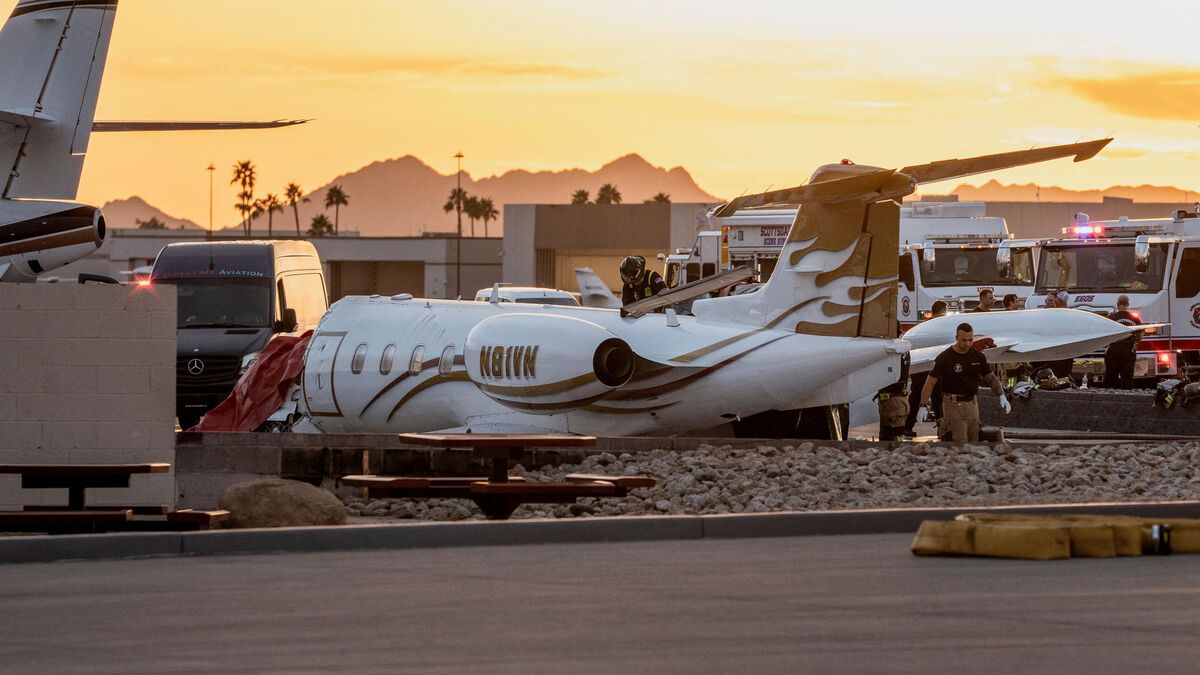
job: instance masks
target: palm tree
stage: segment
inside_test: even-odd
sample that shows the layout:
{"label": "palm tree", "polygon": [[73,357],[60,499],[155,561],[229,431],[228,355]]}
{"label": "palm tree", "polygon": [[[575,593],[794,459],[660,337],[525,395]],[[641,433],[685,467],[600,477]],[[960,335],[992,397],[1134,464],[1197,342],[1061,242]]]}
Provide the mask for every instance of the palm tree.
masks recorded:
{"label": "palm tree", "polygon": [[234,208],[243,215],[246,237],[250,237],[251,231],[250,218],[254,208],[253,190],[255,185],[256,175],[254,166],[250,160],[246,160],[234,163],[233,178],[229,184],[240,184],[242,189],[237,195],[239,200]]}
{"label": "palm tree", "polygon": [[443,208],[446,213],[453,211],[463,212],[465,203],[467,199],[467,195],[466,191],[460,188],[453,188]]}
{"label": "palm tree", "polygon": [[135,222],[138,229],[166,229],[166,224],[155,216],[151,216],[148,220],[143,220],[135,217]]}
{"label": "palm tree", "polygon": [[495,207],[491,198],[480,199],[480,217],[483,221],[484,227],[484,236],[488,237],[487,226],[489,220],[498,218],[499,212]]}
{"label": "palm tree", "polygon": [[585,204],[589,203],[590,194],[587,190],[579,189],[573,193],[571,203],[573,205]]}
{"label": "palm tree", "polygon": [[277,195],[269,193],[262,198],[256,201],[256,212],[261,213],[266,212],[268,216],[268,237],[273,237],[273,212],[283,212],[284,203],[280,201]]}
{"label": "palm tree", "polygon": [[311,237],[323,237],[334,233],[334,223],[331,223],[325,214],[321,213],[313,217],[311,225],[306,234]]}
{"label": "palm tree", "polygon": [[652,198],[646,199],[644,203],[663,203],[670,204],[671,202],[670,195],[666,193],[659,192]]}
{"label": "palm tree", "polygon": [[474,227],[475,221],[481,217],[481,204],[479,199],[473,196],[469,196],[465,201],[463,211],[470,220],[471,230],[471,238],[475,237]]}
{"label": "palm tree", "polygon": [[293,207],[295,219],[297,236],[301,236],[300,224],[299,220],[297,202],[299,201],[308,202],[311,200],[306,197],[301,198],[303,194],[300,186],[296,183],[292,182],[287,184],[285,191],[285,198],[289,204]]}
{"label": "palm tree", "polygon": [[600,187],[597,194],[596,201],[597,204],[620,204],[622,200],[621,195],[615,186],[609,182]]}
{"label": "palm tree", "polygon": [[334,222],[333,235],[337,237],[338,231],[340,205],[348,205],[348,195],[344,192],[340,186],[332,185],[328,188],[324,203],[326,209],[333,205],[335,209],[335,217]]}

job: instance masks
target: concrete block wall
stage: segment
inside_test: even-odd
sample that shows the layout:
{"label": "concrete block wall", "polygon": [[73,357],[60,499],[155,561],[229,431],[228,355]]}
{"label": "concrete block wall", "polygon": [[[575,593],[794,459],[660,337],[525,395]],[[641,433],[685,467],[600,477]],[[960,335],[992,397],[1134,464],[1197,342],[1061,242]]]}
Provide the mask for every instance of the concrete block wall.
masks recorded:
{"label": "concrete block wall", "polygon": [[[99,284],[0,284],[0,463],[175,463],[174,410],[176,329],[176,299],[174,286],[162,286],[151,289]],[[174,471],[170,474],[133,475],[129,489],[106,488],[88,490],[89,504],[174,504]],[[0,474],[0,509],[17,509],[26,504],[66,504],[66,490],[21,490],[19,475]]]}

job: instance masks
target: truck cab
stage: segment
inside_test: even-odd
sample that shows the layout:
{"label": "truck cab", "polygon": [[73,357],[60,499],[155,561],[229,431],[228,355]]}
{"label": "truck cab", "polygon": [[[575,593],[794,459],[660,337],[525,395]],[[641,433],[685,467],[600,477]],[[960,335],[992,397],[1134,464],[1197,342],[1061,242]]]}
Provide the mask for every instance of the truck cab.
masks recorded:
{"label": "truck cab", "polygon": [[182,430],[195,425],[203,414],[226,398],[244,371],[254,362],[259,351],[276,335],[303,333],[316,327],[327,308],[327,294],[321,263],[313,245],[306,241],[222,241],[167,244],[158,255],[148,281],[151,286],[169,284],[177,288],[177,312],[176,412]]}
{"label": "truck cab", "polygon": [[[949,315],[976,309],[980,291],[991,290],[996,300],[996,310],[1005,294],[1016,294],[1022,305],[1033,289],[1036,242],[1013,242],[1003,218],[985,216],[986,206],[980,202],[914,202],[901,208],[899,265],[898,314],[903,331],[932,316],[932,304],[938,300],[946,301]],[[1009,265],[1002,271],[996,262],[1000,249],[1007,250]]]}
{"label": "truck cab", "polygon": [[[1171,325],[1146,330],[1139,344],[1133,373],[1138,379],[1200,374],[1200,215],[1180,209],[1167,218],[1131,220],[1125,217],[1108,221],[1093,221],[1085,214],[1076,214],[1073,224],[1063,228],[1064,237],[1043,242],[1034,292],[1027,306],[1044,308],[1047,293],[1068,292],[1068,306],[1105,315],[1114,310],[1121,294],[1130,298],[1129,310],[1143,323],[1167,323]],[[1097,374],[1103,371],[1101,352],[1076,360],[1076,374]]]}

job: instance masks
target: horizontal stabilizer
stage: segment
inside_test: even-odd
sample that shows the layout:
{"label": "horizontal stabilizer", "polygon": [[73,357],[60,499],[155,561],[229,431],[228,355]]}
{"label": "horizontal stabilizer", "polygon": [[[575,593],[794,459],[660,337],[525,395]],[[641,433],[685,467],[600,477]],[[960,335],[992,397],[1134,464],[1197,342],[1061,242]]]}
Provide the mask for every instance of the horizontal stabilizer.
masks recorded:
{"label": "horizontal stabilizer", "polygon": [[[713,215],[719,217],[731,216],[738,210],[758,207],[802,204],[810,200],[835,201],[839,199],[862,198],[870,200],[872,192],[901,190],[905,181],[913,185],[950,179],[1072,156],[1076,162],[1092,158],[1113,139],[1109,138],[1085,142],[1035,149],[987,155],[964,159],[953,159],[906,167],[897,171],[850,165],[821,167],[811,182],[806,185],[739,197],[714,211]],[[849,175],[819,182],[819,176],[845,175]]]}
{"label": "horizontal stabilizer", "polygon": [[294,119],[292,120],[255,121],[95,121],[92,125],[92,132],[174,131],[234,130],[241,129],[260,129],[277,128],[301,124],[312,120],[308,119]]}
{"label": "horizontal stabilizer", "polygon": [[753,270],[748,267],[739,267],[694,281],[629,304],[621,308],[621,315],[636,318],[661,307],[665,307],[688,300],[753,277]]}
{"label": "horizontal stabilizer", "polygon": [[972,175],[997,170],[1073,156],[1076,163],[1092,158],[1113,139],[1107,138],[1092,141],[1041,148],[980,156],[972,158],[944,160],[921,165],[905,167],[899,171],[914,178],[918,184],[922,184]]}

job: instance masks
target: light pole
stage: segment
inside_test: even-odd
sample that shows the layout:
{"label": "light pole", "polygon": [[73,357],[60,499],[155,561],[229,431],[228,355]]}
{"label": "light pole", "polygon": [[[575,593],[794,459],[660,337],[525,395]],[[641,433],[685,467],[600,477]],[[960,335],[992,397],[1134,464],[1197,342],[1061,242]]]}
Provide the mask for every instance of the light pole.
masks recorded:
{"label": "light pole", "polygon": [[210,192],[209,215],[209,226],[206,235],[206,240],[210,241],[212,240],[213,220],[213,172],[215,171],[215,167],[211,162],[210,165],[206,170],[210,173]]}
{"label": "light pole", "polygon": [[461,248],[462,228],[461,217],[462,213],[461,170],[461,160],[464,156],[460,151],[454,156],[458,161],[457,176],[457,190],[455,196],[457,219],[456,271],[456,295],[461,297]]}

